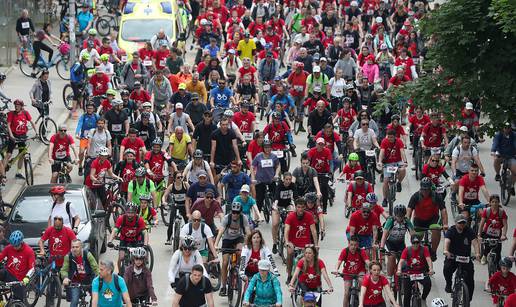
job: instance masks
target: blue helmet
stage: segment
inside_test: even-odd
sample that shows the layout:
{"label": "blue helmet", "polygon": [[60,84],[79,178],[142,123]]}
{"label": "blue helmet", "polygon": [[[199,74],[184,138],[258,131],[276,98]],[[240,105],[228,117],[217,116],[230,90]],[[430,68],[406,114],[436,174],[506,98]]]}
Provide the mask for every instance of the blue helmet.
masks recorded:
{"label": "blue helmet", "polygon": [[23,233],[19,230],[16,230],[10,234],[9,241],[10,245],[15,246],[15,247],[19,246],[23,243],[24,237]]}
{"label": "blue helmet", "polygon": [[304,302],[315,302],[316,300],[316,295],[312,292],[307,292],[305,293],[303,298]]}
{"label": "blue helmet", "polygon": [[368,193],[366,196],[366,200],[368,203],[375,204],[378,202],[378,199],[375,193]]}

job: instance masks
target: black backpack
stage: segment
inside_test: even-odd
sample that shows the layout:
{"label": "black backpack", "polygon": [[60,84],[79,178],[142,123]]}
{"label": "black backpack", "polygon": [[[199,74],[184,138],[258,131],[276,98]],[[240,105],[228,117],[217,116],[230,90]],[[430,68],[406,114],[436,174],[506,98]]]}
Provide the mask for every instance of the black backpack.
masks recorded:
{"label": "black backpack", "polygon": [[[122,293],[121,288],[119,284],[119,276],[115,274],[112,274],[112,279],[113,277],[115,287],[118,292],[119,293],[121,294]],[[100,293],[103,286],[103,277],[102,279],[99,275],[99,281],[98,292]]]}

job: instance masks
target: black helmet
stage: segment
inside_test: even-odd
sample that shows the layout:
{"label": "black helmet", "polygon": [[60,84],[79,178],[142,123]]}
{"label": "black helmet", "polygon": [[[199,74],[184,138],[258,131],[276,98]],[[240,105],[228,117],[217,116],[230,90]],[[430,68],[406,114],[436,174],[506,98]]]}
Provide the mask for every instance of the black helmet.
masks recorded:
{"label": "black helmet", "polygon": [[163,142],[160,138],[156,138],[152,141],[152,145],[158,145],[162,146]]}
{"label": "black helmet", "polygon": [[194,158],[202,158],[203,156],[203,151],[200,149],[196,149],[198,150],[195,150],[194,154]]}
{"label": "black helmet", "polygon": [[315,192],[310,192],[306,194],[305,195],[305,200],[308,202],[315,203],[317,199],[317,196]]}
{"label": "black helmet", "polygon": [[504,257],[500,260],[499,265],[501,267],[503,266],[508,268],[509,269],[513,268],[512,267],[512,260],[508,257]]}
{"label": "black helmet", "polygon": [[432,188],[433,184],[431,180],[427,177],[425,177],[421,180],[420,185],[420,189],[424,189],[429,190]]}
{"label": "black helmet", "polygon": [[401,217],[406,215],[406,211],[407,211],[405,206],[401,204],[399,204],[395,206],[393,210],[395,216]]}

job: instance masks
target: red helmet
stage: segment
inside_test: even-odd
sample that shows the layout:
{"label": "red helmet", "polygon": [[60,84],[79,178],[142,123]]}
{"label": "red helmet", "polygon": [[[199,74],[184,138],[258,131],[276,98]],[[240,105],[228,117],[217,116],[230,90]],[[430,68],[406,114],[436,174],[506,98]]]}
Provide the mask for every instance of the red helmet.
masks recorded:
{"label": "red helmet", "polygon": [[24,106],[24,101],[20,99],[16,99],[13,103],[15,105],[19,105]]}
{"label": "red helmet", "polygon": [[64,194],[66,192],[65,187],[61,185],[59,185],[51,187],[50,192],[49,190],[50,194]]}

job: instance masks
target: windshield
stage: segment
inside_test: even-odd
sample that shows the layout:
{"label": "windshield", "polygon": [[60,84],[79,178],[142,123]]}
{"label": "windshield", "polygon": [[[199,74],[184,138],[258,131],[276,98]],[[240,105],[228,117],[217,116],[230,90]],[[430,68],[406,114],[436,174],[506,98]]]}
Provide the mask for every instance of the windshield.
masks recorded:
{"label": "windshield", "polygon": [[[13,223],[36,223],[47,222],[48,218],[50,215],[52,207],[52,199],[48,196],[31,196],[20,198],[16,204],[10,221]],[[85,203],[81,193],[76,193],[72,194],[66,193],[66,201],[70,201],[72,206],[80,217],[81,224],[88,222]]]}
{"label": "windshield", "polygon": [[171,20],[161,19],[132,19],[124,22],[122,26],[121,38],[126,41],[141,42],[148,41],[162,29],[169,38],[173,38],[173,23]]}

